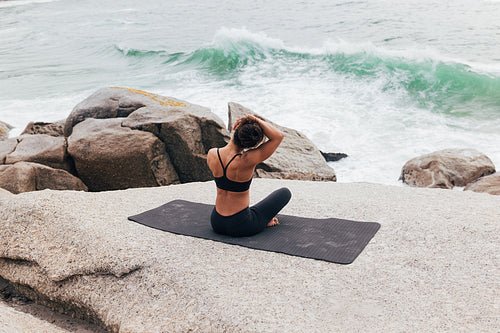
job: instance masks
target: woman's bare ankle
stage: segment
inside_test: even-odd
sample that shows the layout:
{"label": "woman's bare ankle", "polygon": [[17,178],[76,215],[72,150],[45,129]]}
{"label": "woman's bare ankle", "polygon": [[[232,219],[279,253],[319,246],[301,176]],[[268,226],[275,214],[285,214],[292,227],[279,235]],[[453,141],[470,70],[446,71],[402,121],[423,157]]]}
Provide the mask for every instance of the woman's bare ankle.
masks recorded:
{"label": "woman's bare ankle", "polygon": [[279,222],[277,218],[275,217],[267,224],[267,228],[268,227],[274,226],[279,224]]}

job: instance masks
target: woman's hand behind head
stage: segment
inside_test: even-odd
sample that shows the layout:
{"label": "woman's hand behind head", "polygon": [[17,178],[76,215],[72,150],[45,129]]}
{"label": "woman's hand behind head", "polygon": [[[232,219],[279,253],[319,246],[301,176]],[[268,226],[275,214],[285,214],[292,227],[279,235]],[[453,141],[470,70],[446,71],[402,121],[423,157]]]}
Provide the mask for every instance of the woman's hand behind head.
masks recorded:
{"label": "woman's hand behind head", "polygon": [[259,124],[259,121],[257,117],[252,115],[246,115],[246,116],[239,118],[235,123],[233,127],[233,130],[235,130],[246,124],[252,124],[256,123]]}

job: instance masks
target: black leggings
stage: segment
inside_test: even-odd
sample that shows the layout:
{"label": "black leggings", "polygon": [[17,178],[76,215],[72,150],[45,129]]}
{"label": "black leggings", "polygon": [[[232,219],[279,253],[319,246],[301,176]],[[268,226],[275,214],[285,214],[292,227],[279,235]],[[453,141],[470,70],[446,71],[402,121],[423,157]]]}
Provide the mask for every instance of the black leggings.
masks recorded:
{"label": "black leggings", "polygon": [[238,237],[251,236],[261,232],[267,225],[289,201],[291,197],[291,192],[286,188],[282,188],[273,192],[263,200],[251,207],[248,207],[237,213],[229,216],[223,216],[218,213],[214,207],[211,216],[211,223],[213,230],[217,233]]}

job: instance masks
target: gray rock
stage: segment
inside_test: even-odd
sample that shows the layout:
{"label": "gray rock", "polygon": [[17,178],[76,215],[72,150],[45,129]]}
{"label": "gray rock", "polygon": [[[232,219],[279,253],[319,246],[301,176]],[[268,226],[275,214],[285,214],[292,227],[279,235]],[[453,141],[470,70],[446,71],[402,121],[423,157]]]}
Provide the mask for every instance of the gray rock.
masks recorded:
{"label": "gray rock", "polygon": [[495,167],[491,160],[485,155],[474,149],[445,149],[411,159],[402,168],[400,179],[406,184],[419,187],[441,188],[450,189],[456,186],[462,187],[486,175],[489,175],[495,172]]}
{"label": "gray rock", "polygon": [[171,97],[167,97],[144,91],[130,88],[116,87],[102,88],[77,105],[72,111],[66,120],[64,128],[64,135],[67,136],[71,135],[74,126],[88,118],[104,119],[113,118],[125,118],[135,111],[145,107],[159,108],[164,112],[174,110],[182,110],[194,105],[190,103]]}
{"label": "gray rock", "polygon": [[73,169],[73,166],[67,155],[67,145],[65,137],[55,137],[45,134],[41,134],[39,135],[24,135],[17,138],[18,143],[14,151],[6,155],[5,164],[12,164],[23,161],[43,164],[53,168],[62,169],[72,173]]}
{"label": "gray rock", "polygon": [[48,189],[59,190],[64,190],[87,191],[87,188],[81,180],[64,170],[58,169],[54,169],[42,164],[26,162],[19,162],[14,164],[0,165],[0,187],[12,193],[17,194],[25,192]]}
{"label": "gray rock", "polygon": [[0,121],[0,141],[8,138],[8,134],[13,127],[10,125],[4,122]]}
{"label": "gray rock", "polygon": [[[272,156],[262,163],[257,166],[255,172],[258,177],[269,178],[323,181],[336,181],[336,175],[334,169],[328,166],[325,159],[317,148],[306,136],[299,132],[270,122],[284,133],[285,136],[281,144]],[[229,102],[228,107],[229,120],[228,127],[231,130],[235,121],[245,115],[254,115],[254,112],[237,103]]]}
{"label": "gray rock", "polygon": [[[143,91],[126,88],[104,88],[95,93],[76,106],[66,121],[65,128],[65,135],[70,135],[75,125],[89,118],[101,119],[108,118],[121,118],[121,126],[140,131],[133,132],[149,132],[159,138],[164,144],[170,162],[173,166],[177,175],[176,177],[168,177],[157,183],[162,185],[180,182],[204,181],[214,179],[206,163],[206,155],[209,149],[216,146],[222,146],[229,141],[229,134],[220,118],[219,118],[207,108],[171,97],[166,97]],[[87,184],[90,179],[90,174],[86,173],[84,177]],[[122,149],[129,149],[121,145],[115,144]],[[125,183],[118,188],[126,187]],[[144,183],[151,184],[151,180]],[[129,187],[135,187],[131,183]],[[95,188],[91,184],[90,188]]]}
{"label": "gray rock", "polygon": [[88,187],[78,178],[69,173],[64,170],[60,169],[55,169],[42,165],[37,165],[34,163],[33,168],[35,169],[36,183],[36,190],[44,190],[44,189],[61,190],[87,191]]}
{"label": "gray rock", "polygon": [[78,175],[88,187],[90,191],[114,190],[135,187],[148,187],[178,183],[178,177],[165,150],[165,144],[154,135],[148,132],[137,130],[122,126],[123,119],[94,119],[90,118],[74,126],[72,135],[68,139],[68,152],[73,158]]}
{"label": "gray rock", "polygon": [[0,164],[4,164],[6,159],[6,156],[14,151],[18,144],[18,139],[16,138],[11,138],[4,140],[0,140]]}
{"label": "gray rock", "polygon": [[36,178],[34,168],[28,163],[24,162],[20,162],[12,165],[0,165],[0,187],[5,189],[12,193],[17,194],[25,192],[36,191]]}
{"label": "gray rock", "polygon": [[155,105],[142,108],[134,112],[123,121],[122,125],[135,129],[140,129],[156,134],[165,144],[169,155],[181,182],[205,181],[214,179],[206,161],[206,154],[210,148],[224,146],[229,140],[229,133],[225,128],[223,122],[207,108],[185,102],[186,106],[181,109],[177,108],[171,108],[165,111],[165,107]]}
{"label": "gray rock", "polygon": [[67,118],[64,127],[64,135],[67,136],[71,135],[74,126],[88,118],[105,119],[109,118],[126,117],[134,111],[147,105],[150,101],[146,92],[139,93],[140,91],[131,89],[119,88],[104,88],[99,90],[75,106],[75,107]]}
{"label": "gray rock", "polygon": [[476,192],[481,192],[488,193],[494,195],[500,195],[500,173],[494,173],[494,174],[486,176],[480,178],[474,182],[467,185],[464,190],[468,190]]}
{"label": "gray rock", "polygon": [[66,120],[61,120],[53,123],[43,122],[30,122],[21,134],[21,135],[28,134],[34,135],[35,134],[46,134],[52,136],[58,137],[59,136],[63,136],[64,127]]}

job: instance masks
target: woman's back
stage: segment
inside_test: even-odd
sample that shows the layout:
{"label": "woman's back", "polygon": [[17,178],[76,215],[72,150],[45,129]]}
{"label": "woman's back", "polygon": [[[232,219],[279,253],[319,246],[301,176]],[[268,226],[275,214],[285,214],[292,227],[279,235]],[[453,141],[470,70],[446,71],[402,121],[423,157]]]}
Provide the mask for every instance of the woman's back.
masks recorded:
{"label": "woman's back", "polygon": [[[284,188],[275,191],[256,205],[249,207],[249,190],[255,166],[272,155],[283,139],[283,133],[270,124],[253,116],[246,116],[238,120],[233,128],[234,132],[229,143],[224,148],[212,148],[207,154],[207,163],[214,176],[217,189],[216,203],[211,215],[211,224],[214,231],[222,234],[234,236],[250,236],[260,232],[267,226],[272,226],[279,223],[275,216],[290,200],[291,194],[289,190]],[[265,143],[260,144],[265,135],[268,139]]]}
{"label": "woman's back", "polygon": [[207,157],[207,161],[216,181],[217,187],[217,196],[216,203],[217,211],[222,215],[227,216],[238,212],[249,206],[249,188],[255,166],[249,165],[244,155],[235,154],[227,149],[221,149],[215,148],[210,150]]}
{"label": "woman's back", "polygon": [[[254,116],[246,116],[237,120],[233,128],[233,135],[229,143],[223,148],[211,148],[207,156],[207,163],[213,174],[216,181],[217,188],[216,209],[219,214],[226,216],[236,213],[249,206],[249,182],[251,181],[254,171],[256,165],[262,162],[273,154],[281,142],[284,136],[282,132],[270,124]],[[264,137],[268,139],[265,143],[260,144]],[[244,153],[243,149],[248,149]]]}

